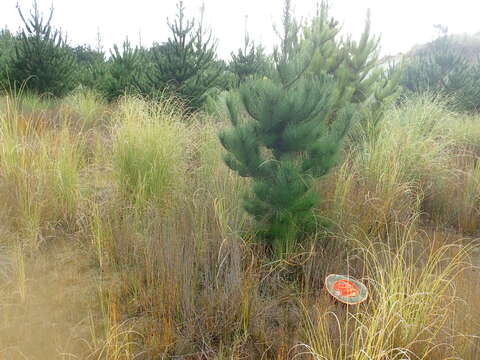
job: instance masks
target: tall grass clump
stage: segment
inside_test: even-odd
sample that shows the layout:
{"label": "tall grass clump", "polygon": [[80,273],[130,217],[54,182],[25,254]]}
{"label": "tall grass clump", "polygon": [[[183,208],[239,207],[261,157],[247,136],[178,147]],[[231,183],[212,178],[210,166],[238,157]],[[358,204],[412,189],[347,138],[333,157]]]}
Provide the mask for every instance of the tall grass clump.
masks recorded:
{"label": "tall grass clump", "polygon": [[[454,227],[467,234],[474,234],[478,228],[478,223],[476,219],[479,209],[478,200],[477,162],[480,154],[478,144],[480,137],[479,127],[475,117],[452,112],[448,107],[448,100],[427,95],[423,95],[411,99],[394,112],[401,116],[396,117],[408,132],[395,133],[395,137],[400,144],[406,143],[412,134],[416,141],[402,151],[397,147],[398,157],[402,157],[404,166],[401,170],[402,177],[412,179],[421,192],[421,207],[427,219],[438,226]],[[393,132],[396,128],[395,123],[387,123],[386,129]],[[387,169],[379,171],[385,175]]]}
{"label": "tall grass clump", "polygon": [[311,313],[304,309],[304,324],[307,352],[315,359],[354,359],[359,360],[414,359],[453,358],[459,355],[451,345],[457,333],[451,322],[455,315],[455,305],[463,300],[458,297],[456,291],[456,282],[462,273],[471,266],[467,261],[471,248],[463,248],[459,245],[440,245],[416,231],[414,223],[410,222],[405,228],[398,228],[396,233],[390,234],[391,239],[378,241],[372,238],[360,245],[358,254],[365,266],[363,278],[369,289],[369,298],[367,302],[357,307],[346,307],[343,312],[337,307],[327,308],[317,305]]}
{"label": "tall grass clump", "polygon": [[462,199],[461,200],[460,213],[457,215],[460,222],[459,226],[464,232],[473,233],[479,230],[480,221],[479,223],[480,211],[480,165],[475,161],[467,171],[466,174],[465,186]]}
{"label": "tall grass clump", "polygon": [[49,148],[45,150],[50,159],[55,159],[51,162],[49,171],[50,177],[47,181],[52,192],[53,197],[57,200],[56,204],[53,208],[57,214],[62,214],[63,221],[74,222],[77,210],[81,199],[81,176],[80,171],[84,166],[83,151],[84,143],[81,137],[75,136],[67,126],[57,133],[51,141]]}
{"label": "tall grass clump", "polygon": [[[119,111],[119,121],[114,130],[113,150],[114,166],[121,193],[135,204],[141,206],[151,202],[157,205],[166,205],[165,201],[173,199],[175,191],[181,188],[184,180],[186,166],[189,130],[172,103],[164,102],[150,108],[146,107],[150,105],[135,98],[135,105],[130,103],[127,98]],[[134,110],[131,106],[140,108]]]}
{"label": "tall grass clump", "polygon": [[248,182],[246,179],[236,176],[234,172],[227,168],[224,164],[223,157],[225,152],[218,140],[218,132],[221,125],[206,117],[195,123],[194,126],[195,140],[193,141],[195,145],[192,156],[194,167],[192,180],[190,184],[195,190],[194,196],[195,202],[198,206],[202,206],[202,202],[214,199],[215,203],[215,207],[218,211],[219,217],[223,223],[223,228],[227,231],[245,231],[244,225],[248,223],[248,216],[243,209],[241,205],[242,196],[248,188]]}
{"label": "tall grass clump", "polygon": [[93,90],[85,88],[79,88],[71,93],[62,100],[62,105],[66,110],[71,112],[74,117],[75,125],[80,129],[87,130],[103,124],[108,118],[105,100]]}
{"label": "tall grass clump", "polygon": [[31,114],[27,117],[19,110],[18,99],[6,97],[4,111],[0,116],[0,168],[2,197],[7,206],[10,222],[14,229],[21,232],[33,248],[38,247],[43,231],[62,225],[73,224],[74,217],[80,196],[79,186],[80,180],[79,172],[82,166],[82,143],[81,138],[74,136],[67,127],[51,130],[46,123],[38,124],[35,115]]}
{"label": "tall grass clump", "polygon": [[360,151],[359,160],[367,175],[374,177],[374,182],[383,183],[387,188],[396,184],[410,181],[420,185],[426,185],[429,176],[439,175],[446,166],[447,149],[449,142],[445,132],[445,125],[452,115],[444,106],[440,100],[420,97],[412,100],[402,106],[387,113],[377,136],[366,141],[365,148]]}
{"label": "tall grass clump", "polygon": [[447,125],[453,116],[445,107],[441,100],[426,96],[412,99],[401,106],[387,111],[376,132],[359,144],[352,145],[348,150],[345,162],[337,168],[331,181],[335,183],[331,192],[331,207],[335,213],[329,215],[345,232],[375,233],[384,232],[389,225],[399,221],[404,221],[421,209],[425,198],[431,197],[437,184],[448,175],[451,141],[447,131]]}

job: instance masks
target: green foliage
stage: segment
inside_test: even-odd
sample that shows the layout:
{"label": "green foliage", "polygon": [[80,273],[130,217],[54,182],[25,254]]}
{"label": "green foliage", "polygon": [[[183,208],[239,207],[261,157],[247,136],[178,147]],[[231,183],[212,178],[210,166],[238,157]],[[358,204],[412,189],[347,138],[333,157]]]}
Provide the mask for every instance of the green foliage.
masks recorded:
{"label": "green foliage", "polygon": [[127,38],[123,43],[121,51],[116,44],[111,52],[111,57],[108,63],[108,73],[104,89],[104,93],[108,101],[112,101],[120,96],[137,91],[136,83],[141,77],[141,69],[142,61],[138,46],[133,48]]}
{"label": "green foliage", "polygon": [[194,19],[185,19],[185,8],[181,0],[177,5],[178,12],[173,23],[168,22],[171,33],[170,37],[165,44],[152,48],[153,62],[153,67],[147,75],[147,84],[146,91],[151,94],[167,91],[183,101],[191,111],[199,109],[204,102],[209,92],[214,88],[221,85],[220,81],[223,68],[222,63],[216,60],[216,42],[212,37],[211,31],[206,31],[203,24],[203,7],[198,25]]}
{"label": "green foliage", "polygon": [[[98,90],[99,84],[103,84],[105,80],[104,81],[105,74],[103,74],[103,77],[99,76],[99,70],[105,67],[105,53],[99,49],[93,49],[88,45],[84,45],[82,46],[78,46],[72,49],[75,58],[76,66],[76,74],[75,76],[78,83],[89,88]],[[106,73],[106,71],[102,72]]]}
{"label": "green foliage", "polygon": [[474,62],[470,61],[452,39],[445,31],[442,36],[415,53],[412,58],[408,61],[400,84],[405,88],[407,95],[411,93],[417,93],[430,92],[437,95],[442,95],[449,99],[451,106],[460,111],[477,111],[480,107],[480,65],[478,61]]}
{"label": "green foliage", "polygon": [[[292,250],[297,241],[316,229],[318,221],[313,211],[320,197],[314,188],[315,179],[326,174],[334,165],[356,108],[344,101],[341,89],[346,87],[326,72],[314,73],[307,71],[318,47],[323,41],[331,36],[331,28],[316,27],[307,41],[300,37],[300,27],[291,16],[290,0],[286,0],[280,48],[274,51],[275,70],[270,79],[251,80],[242,85],[237,93],[233,93],[226,101],[232,126],[220,134],[221,143],[228,152],[225,158],[226,164],[241,176],[252,178],[251,190],[244,200],[244,208],[257,220],[260,235],[279,255]],[[345,104],[339,109],[335,104]]]}
{"label": "green foliage", "polygon": [[363,32],[359,40],[355,41],[349,36],[345,38],[338,38],[340,29],[337,21],[329,17],[329,8],[327,2],[322,2],[315,17],[308,27],[304,27],[305,43],[311,41],[311,37],[323,32],[310,67],[309,71],[315,74],[329,74],[338,80],[340,94],[339,101],[335,106],[340,109],[346,104],[351,103],[357,105],[357,112],[360,116],[359,124],[363,130],[375,128],[386,110],[399,97],[399,89],[398,85],[401,72],[397,69],[393,70],[379,67],[379,38],[371,34],[371,25],[370,14],[368,13]]}
{"label": "green foliage", "polygon": [[238,86],[250,78],[255,76],[260,77],[266,76],[269,72],[270,66],[267,56],[264,54],[264,50],[262,46],[255,46],[254,42],[251,42],[248,32],[245,29],[245,34],[243,48],[238,49],[236,54],[232,52],[231,55],[232,59],[229,65],[230,70],[236,75],[236,86]]}
{"label": "green foliage", "polygon": [[24,28],[19,35],[19,39],[16,44],[15,49],[15,59],[12,66],[12,79],[17,82],[21,83],[27,81],[26,87],[31,90],[39,94],[47,94],[55,96],[62,96],[74,88],[75,84],[74,78],[75,64],[75,59],[72,52],[65,39],[59,30],[53,29],[50,24],[53,14],[53,7],[50,11],[49,17],[45,20],[43,16],[40,12],[36,1],[34,1],[33,9],[30,12],[30,18],[26,20],[19,6],[17,6],[19,14],[24,24]]}
{"label": "green foliage", "polygon": [[100,50],[92,49],[90,45],[81,45],[83,46],[78,46],[72,49],[76,60],[77,64],[82,65],[93,65],[97,62],[104,61],[105,57],[104,53]]}
{"label": "green foliage", "polygon": [[14,58],[15,54],[15,46],[17,38],[7,29],[0,30],[0,87],[5,88],[9,88],[9,74],[12,62]]}

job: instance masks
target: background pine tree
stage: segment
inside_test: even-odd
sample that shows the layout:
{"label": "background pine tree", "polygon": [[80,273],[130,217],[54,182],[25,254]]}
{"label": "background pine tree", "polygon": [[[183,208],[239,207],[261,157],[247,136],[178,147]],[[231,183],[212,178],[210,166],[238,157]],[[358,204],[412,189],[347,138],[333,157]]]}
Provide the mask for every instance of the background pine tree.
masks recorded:
{"label": "background pine tree", "polygon": [[[236,87],[243,83],[248,79],[255,76],[260,77],[266,76],[270,71],[270,65],[267,57],[264,53],[263,47],[252,42],[247,31],[247,26],[245,25],[245,31],[243,47],[238,49],[237,53],[231,52],[231,61],[229,65],[230,70],[236,75]],[[248,22],[246,18],[245,24]]]}
{"label": "background pine tree", "polygon": [[49,16],[46,20],[40,12],[36,1],[34,1],[33,8],[30,12],[30,18],[26,20],[19,6],[17,6],[19,14],[24,24],[24,28],[19,35],[19,39],[15,48],[16,54],[12,69],[13,80],[20,83],[26,81],[26,87],[31,90],[39,94],[46,94],[56,96],[62,96],[75,87],[75,59],[71,49],[60,31],[52,28],[51,23],[53,12],[53,8],[51,8]]}
{"label": "background pine tree", "polygon": [[103,91],[108,101],[111,101],[127,93],[131,93],[139,91],[135,83],[142,78],[141,72],[142,62],[142,58],[138,47],[132,47],[128,39],[126,39],[122,45],[121,51],[116,44],[111,51],[111,57],[108,62],[108,72]]}
{"label": "background pine tree", "polygon": [[[313,31],[309,42],[302,42],[299,24],[293,19],[290,6],[290,0],[286,0],[281,34],[281,46],[274,51],[275,69],[271,79],[250,80],[240,87],[239,92],[231,94],[227,102],[232,127],[221,132],[220,140],[227,152],[225,159],[227,165],[241,176],[252,178],[251,191],[245,196],[244,207],[256,220],[259,227],[259,235],[280,255],[293,249],[296,243],[317,228],[318,220],[313,212],[320,198],[314,186],[316,179],[326,174],[334,165],[354,112],[354,107],[347,104],[340,109],[334,105],[342,102],[340,89],[345,86],[339,83],[330,75],[323,72],[316,74],[308,71],[316,51],[323,39],[330,37],[330,29],[318,27]],[[330,121],[335,112],[335,121]]]}
{"label": "background pine tree", "polygon": [[13,34],[7,29],[2,29],[0,32],[0,87],[3,88],[8,89],[10,85],[9,83],[12,61],[14,60],[15,52],[15,48],[17,37]]}
{"label": "background pine tree", "polygon": [[221,76],[223,69],[222,63],[216,59],[216,40],[212,38],[212,33],[204,28],[203,20],[204,6],[202,9],[198,23],[193,19],[187,19],[185,15],[185,8],[181,0],[177,5],[177,14],[174,22],[167,21],[172,35],[165,44],[152,48],[153,66],[147,75],[148,83],[148,93],[159,93],[165,90],[175,95],[184,102],[189,110],[197,110],[204,104],[207,94],[217,86],[221,86]]}
{"label": "background pine tree", "polygon": [[105,67],[105,53],[100,49],[93,49],[90,45],[86,45],[78,46],[72,49],[75,59],[76,67],[76,72],[75,77],[77,82],[83,86],[93,89],[99,90],[105,80],[105,76],[106,71],[103,71],[103,76],[99,76],[99,72]]}
{"label": "background pine tree", "polygon": [[411,93],[421,93],[426,91],[446,97],[452,107],[457,110],[468,111],[477,111],[480,107],[480,61],[472,62],[464,54],[463,49],[456,46],[453,40],[447,33],[447,29],[440,26],[441,35],[435,40],[427,46],[415,52],[412,58],[408,59],[401,81],[401,85],[406,89],[405,95],[407,96]]}

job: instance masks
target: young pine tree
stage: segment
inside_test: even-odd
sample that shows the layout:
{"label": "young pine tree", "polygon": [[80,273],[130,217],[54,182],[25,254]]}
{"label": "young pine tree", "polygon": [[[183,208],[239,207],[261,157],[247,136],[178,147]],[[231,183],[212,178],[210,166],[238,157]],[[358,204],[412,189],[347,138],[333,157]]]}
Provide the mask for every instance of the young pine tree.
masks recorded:
{"label": "young pine tree", "polygon": [[236,76],[236,85],[238,86],[253,76],[262,77],[266,75],[269,71],[269,64],[263,48],[262,46],[255,46],[255,43],[251,41],[246,27],[247,19],[245,20],[245,32],[243,48],[239,48],[236,54],[232,51],[231,56],[232,58],[229,67]]}
{"label": "young pine tree", "polygon": [[[333,77],[325,73],[313,74],[307,71],[318,46],[330,36],[327,29],[318,29],[306,46],[301,46],[300,27],[293,19],[290,8],[290,0],[285,0],[281,46],[274,51],[275,70],[270,79],[251,80],[242,85],[237,94],[233,94],[226,100],[232,127],[220,132],[220,140],[227,153],[225,157],[226,164],[241,176],[251,178],[251,189],[244,199],[244,208],[255,218],[259,228],[259,237],[267,242],[278,256],[293,250],[295,244],[317,228],[319,222],[314,211],[320,197],[314,186],[316,179],[324,175],[333,167],[354,113],[354,107],[348,104],[339,109],[333,105],[341,102],[339,90],[342,86]],[[335,121],[330,121],[335,111]]]}
{"label": "young pine tree", "polygon": [[60,31],[52,28],[51,21],[53,14],[53,8],[51,8],[49,16],[46,20],[40,12],[36,1],[34,1],[33,8],[30,12],[30,19],[25,18],[19,6],[17,6],[20,17],[24,25],[24,29],[21,32],[15,47],[16,56],[12,68],[12,79],[17,82],[22,83],[26,81],[26,87],[31,90],[39,94],[46,94],[56,96],[62,96],[75,87],[75,59],[71,50]]}
{"label": "young pine tree", "polygon": [[0,30],[0,91],[9,88],[10,84],[9,83],[12,62],[14,58],[15,52],[15,46],[17,39],[7,28]]}
{"label": "young pine tree", "polygon": [[123,43],[122,50],[119,50],[118,46],[115,44],[111,53],[111,57],[108,63],[108,74],[106,79],[104,92],[107,100],[111,101],[129,92],[137,91],[136,83],[141,77],[141,71],[142,61],[138,47],[133,48],[127,38]]}
{"label": "young pine tree", "polygon": [[478,111],[480,108],[480,78],[478,74],[479,65],[472,63],[464,56],[462,49],[456,47],[454,41],[447,33],[447,29],[441,27],[441,36],[416,53],[412,58],[408,60],[401,81],[407,95],[410,93],[419,93],[427,91],[446,96],[454,108],[458,110],[471,111]]}
{"label": "young pine tree", "polygon": [[105,66],[105,55],[103,51],[91,48],[89,45],[84,45],[73,48],[73,52],[76,64],[76,81],[81,85],[88,88],[97,89],[98,85],[102,82],[97,75],[97,70]]}
{"label": "young pine tree", "polygon": [[186,106],[193,111],[199,109],[203,104],[209,91],[219,84],[220,78],[223,68],[216,58],[216,42],[212,37],[211,31],[206,31],[203,22],[204,7],[202,7],[200,20],[197,24],[194,19],[186,19],[185,14],[185,8],[181,0],[177,5],[178,12],[173,23],[167,22],[171,32],[171,36],[166,43],[153,49],[153,70],[147,74],[149,92],[157,93],[166,90],[172,93],[185,102]]}
{"label": "young pine tree", "polygon": [[379,65],[379,38],[371,34],[371,27],[370,14],[367,15],[364,29],[359,40],[354,42],[351,37],[339,38],[339,23],[329,16],[329,8],[328,3],[323,1],[310,25],[305,27],[304,32],[305,37],[304,42],[309,42],[311,37],[317,36],[319,29],[323,29],[324,35],[320,42],[308,71],[315,74],[326,73],[338,79],[340,93],[339,102],[335,106],[340,108],[345,104],[352,103],[356,105],[359,118],[358,123],[364,128],[375,127],[384,114],[385,109],[393,103],[399,94],[398,82],[401,74],[399,70],[391,72],[387,71]]}

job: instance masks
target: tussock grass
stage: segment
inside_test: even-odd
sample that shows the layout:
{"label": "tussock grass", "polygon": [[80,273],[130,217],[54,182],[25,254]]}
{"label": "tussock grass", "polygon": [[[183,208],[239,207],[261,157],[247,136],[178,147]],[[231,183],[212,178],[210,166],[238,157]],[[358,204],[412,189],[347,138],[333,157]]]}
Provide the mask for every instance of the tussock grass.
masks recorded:
{"label": "tussock grass", "polygon": [[175,189],[181,187],[185,175],[189,134],[190,130],[182,123],[175,120],[175,111],[170,103],[158,109],[147,109],[147,104],[140,104],[144,109],[141,117],[130,111],[131,104],[123,103],[121,110],[121,116],[125,118],[114,128],[113,150],[114,164],[122,193],[139,206],[147,202],[152,201],[160,205],[166,198],[170,198]]}
{"label": "tussock grass", "polygon": [[83,130],[86,130],[101,126],[108,118],[108,110],[104,100],[92,90],[88,89],[78,89],[65,98],[63,100],[61,105],[64,111],[71,112],[74,118],[75,126]]}
{"label": "tussock grass", "polygon": [[[333,221],[346,233],[372,234],[385,233],[389,225],[399,221],[406,221],[414,214],[421,212],[431,220],[439,224],[453,222],[444,219],[442,213],[452,211],[451,198],[446,199],[444,194],[452,194],[453,189],[464,189],[465,183],[459,175],[459,150],[463,155],[466,144],[460,140],[458,129],[454,125],[462,121],[461,116],[451,112],[441,99],[425,95],[407,101],[402,107],[389,110],[375,132],[360,144],[355,144],[346,155],[344,163],[335,171],[330,180],[334,185],[327,185],[328,192],[333,194],[328,212]],[[472,179],[471,175],[464,175],[464,179]],[[470,169],[463,174],[470,173]],[[463,214],[458,216],[464,218]]]}
{"label": "tussock grass", "polygon": [[[455,279],[472,265],[467,262],[469,249],[456,245],[442,245],[435,247],[432,242],[424,249],[425,239],[420,240],[413,221],[399,234],[392,235],[394,241],[372,241],[368,244],[363,243],[357,250],[365,265],[363,277],[369,288],[369,302],[351,310],[345,306],[345,310],[341,312],[316,306],[312,318],[306,310],[304,322],[307,340],[306,347],[309,353],[317,359],[428,359],[455,353],[450,347],[451,335],[448,323],[454,313],[455,303],[460,301],[455,292]],[[394,242],[396,246],[388,245]]]}
{"label": "tussock grass", "polygon": [[60,129],[50,130],[42,126],[30,126],[39,120],[33,116],[27,119],[15,111],[14,104],[8,103],[7,111],[0,116],[0,162],[2,183],[0,189],[13,228],[24,234],[32,249],[36,249],[42,241],[43,231],[61,225],[67,226],[73,224],[80,196],[80,177],[79,172],[82,166],[82,140],[74,136],[66,125]]}

